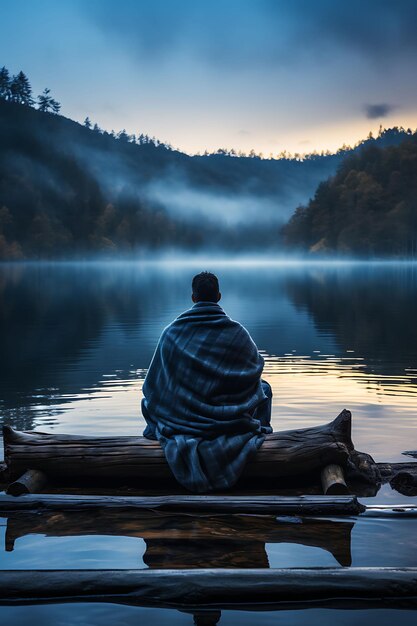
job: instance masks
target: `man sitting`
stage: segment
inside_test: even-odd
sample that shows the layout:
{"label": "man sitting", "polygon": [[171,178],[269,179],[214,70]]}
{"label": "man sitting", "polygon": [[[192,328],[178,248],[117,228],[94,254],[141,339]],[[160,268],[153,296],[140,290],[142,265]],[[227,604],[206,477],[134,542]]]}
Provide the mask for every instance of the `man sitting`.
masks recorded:
{"label": "man sitting", "polygon": [[203,271],[194,277],[192,284],[192,299],[195,304],[165,328],[160,338],[143,385],[142,413],[147,423],[143,436],[160,442],[171,470],[179,483],[194,492],[204,492],[217,489],[228,489],[238,480],[248,460],[252,458],[263,442],[266,434],[272,432],[270,425],[272,392],[268,383],[261,380],[264,361],[248,332],[243,326],[229,318],[218,303],[221,297],[217,276]]}

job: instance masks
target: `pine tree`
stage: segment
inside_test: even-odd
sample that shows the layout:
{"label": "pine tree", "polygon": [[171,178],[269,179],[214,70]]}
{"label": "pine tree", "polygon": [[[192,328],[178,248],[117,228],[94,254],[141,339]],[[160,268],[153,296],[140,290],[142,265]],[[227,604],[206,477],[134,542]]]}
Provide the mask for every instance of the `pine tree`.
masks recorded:
{"label": "pine tree", "polygon": [[88,116],[87,116],[84,121],[84,125],[87,129],[91,129],[92,125],[92,124]]}
{"label": "pine tree", "polygon": [[128,142],[129,138],[129,137],[125,129],[122,130],[117,133],[117,139],[123,142]]}
{"label": "pine tree", "polygon": [[21,71],[17,75],[12,78],[10,85],[10,93],[11,91],[10,99],[11,101],[27,106],[31,106],[35,103],[32,97],[32,89],[28,79],[26,75]]}
{"label": "pine tree", "polygon": [[8,100],[10,97],[10,77],[9,72],[4,65],[0,70],[0,99]]}
{"label": "pine tree", "polygon": [[45,112],[49,112],[58,113],[61,107],[60,103],[59,103],[54,99],[50,96],[50,89],[45,88],[42,94],[38,96],[37,101],[38,99],[38,110]]}

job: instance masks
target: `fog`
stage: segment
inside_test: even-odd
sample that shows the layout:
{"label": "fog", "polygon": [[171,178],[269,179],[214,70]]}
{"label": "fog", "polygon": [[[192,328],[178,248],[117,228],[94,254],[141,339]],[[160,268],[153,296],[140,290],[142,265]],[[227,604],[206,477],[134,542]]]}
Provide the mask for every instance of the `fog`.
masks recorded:
{"label": "fog", "polygon": [[321,163],[281,161],[262,161],[257,159],[222,157],[223,162],[215,156],[209,157],[194,157],[160,148],[154,149],[152,153],[146,156],[146,147],[125,146],[132,149],[131,159],[122,154],[95,149],[78,143],[71,146],[77,159],[96,181],[105,197],[112,203],[125,202],[154,211],[163,210],[174,220],[197,229],[199,238],[204,240],[202,247],[222,249],[233,248],[247,249],[280,248],[280,228],[287,222],[298,206],[306,204],[313,195],[320,181],[326,179],[336,166],[337,158],[329,159],[323,158]]}
{"label": "fog", "polygon": [[145,197],[151,204],[163,206],[170,214],[192,222],[203,219],[209,222],[230,226],[264,225],[270,223],[281,225],[287,221],[293,212],[295,207],[308,200],[308,192],[297,192],[283,194],[284,197],[263,197],[254,195],[244,189],[240,192],[228,193],[192,186],[181,174],[160,180],[154,180],[145,187]]}
{"label": "fog", "polygon": [[282,228],[299,205],[307,203],[319,184],[334,172],[342,157],[337,154],[298,161],[293,159],[276,160],[233,156],[222,153],[204,156],[191,156],[152,142],[139,144],[109,134],[91,130],[59,116],[45,116],[31,109],[15,108],[4,101],[0,125],[5,140],[0,150],[5,172],[1,206],[6,206],[3,247],[0,258],[27,258],[80,257],[93,255],[131,257],[182,250],[195,254],[203,250],[209,253],[260,254],[282,250]]}

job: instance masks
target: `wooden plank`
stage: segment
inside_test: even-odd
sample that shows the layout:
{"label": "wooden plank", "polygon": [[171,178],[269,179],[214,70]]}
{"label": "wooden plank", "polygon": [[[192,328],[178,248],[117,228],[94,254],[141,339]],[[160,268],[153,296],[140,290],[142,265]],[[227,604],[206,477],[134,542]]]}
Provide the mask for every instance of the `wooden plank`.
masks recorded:
{"label": "wooden plank", "polygon": [[90,496],[43,494],[39,495],[31,494],[21,496],[17,498],[5,495],[0,495],[0,511],[34,510],[61,510],[124,509],[138,509],[203,513],[254,513],[280,515],[357,515],[366,508],[353,496],[237,496],[207,496],[181,495],[144,497],[138,496]]}
{"label": "wooden plank", "polygon": [[304,609],[310,607],[359,608],[415,608],[417,604],[417,568],[293,568],[289,569],[241,569],[149,570],[24,570],[0,572],[0,605],[58,602],[109,602],[140,606],[152,606],[190,609],[195,607],[256,609],[263,608]]}

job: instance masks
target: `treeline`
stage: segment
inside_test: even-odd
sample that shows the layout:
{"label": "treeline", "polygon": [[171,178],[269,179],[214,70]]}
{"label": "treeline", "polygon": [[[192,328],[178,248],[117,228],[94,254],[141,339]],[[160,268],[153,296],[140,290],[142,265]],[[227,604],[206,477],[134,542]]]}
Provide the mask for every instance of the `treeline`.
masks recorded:
{"label": "treeline", "polygon": [[[231,250],[260,247],[265,240],[264,228],[255,229],[245,225],[239,228],[220,226],[215,219],[190,219],[172,212],[158,199],[148,197],[146,190],[149,183],[176,172],[182,178],[188,177],[196,188],[203,189],[208,185],[239,185],[238,181],[216,173],[222,169],[193,167],[191,157],[165,148],[150,141],[139,146],[113,137],[109,134],[95,132],[61,116],[46,114],[33,108],[2,99],[0,103],[0,260],[74,258],[95,255],[105,256],[143,254],[174,248],[194,250],[208,246]],[[279,225],[269,231],[269,243],[273,244],[279,236]]]}
{"label": "treeline", "polygon": [[375,145],[369,145],[361,151],[351,155],[343,161],[335,176],[319,185],[314,197],[307,206],[300,206],[283,230],[285,241],[289,248],[321,254],[336,253],[346,255],[358,255],[362,257],[374,257],[387,256],[417,258],[417,133],[411,133],[400,145],[382,148]]}
{"label": "treeline", "polygon": [[26,106],[36,106],[40,111],[58,114],[61,108],[61,104],[51,96],[49,88],[45,88],[41,94],[34,99],[32,93],[32,88],[29,79],[22,70],[16,75],[11,76],[7,68],[4,65],[0,70],[0,99],[7,101],[12,102]]}
{"label": "treeline", "polygon": [[[84,256],[96,253],[109,254],[134,252],[139,248],[154,249],[176,244],[190,249],[201,242],[194,228],[170,217],[163,207],[145,202],[138,191],[127,194],[120,187],[111,195],[100,184],[98,178],[79,155],[85,153],[88,159],[96,147],[88,138],[95,135],[75,123],[55,115],[45,115],[41,105],[37,111],[16,95],[0,99],[0,259],[7,260]],[[106,155],[106,144],[100,148],[109,160],[109,170],[112,166],[111,153]],[[120,144],[109,136],[107,142]],[[101,142],[106,142],[106,138],[100,137]]]}
{"label": "treeline", "polygon": [[[195,250],[209,247],[224,250],[254,250],[267,247],[278,248],[279,229],[287,214],[280,214],[279,203],[289,205],[286,195],[292,196],[295,189],[302,196],[311,193],[318,181],[335,169],[332,157],[306,163],[287,160],[232,159],[224,155],[192,157],[172,149],[167,145],[141,133],[134,140],[124,132],[109,133],[96,127],[89,120],[82,125],[49,111],[37,110],[26,101],[12,99],[8,96],[0,99],[0,260],[82,257],[99,254],[104,256],[142,254],[169,248]],[[220,217],[222,197],[236,198],[240,194],[251,197],[254,203],[262,199],[277,202],[277,219],[266,231],[264,222],[252,223],[243,214],[239,226]],[[175,209],[170,205],[171,193],[175,194],[178,180],[183,190],[195,193],[196,204],[207,197],[213,205],[219,196],[219,210],[204,219],[198,211]],[[152,185],[165,185],[162,196],[148,192]]]}
{"label": "treeline", "polygon": [[[219,250],[238,251],[280,250],[282,246],[282,224],[286,223],[295,206],[305,204],[323,180],[334,174],[345,158],[351,154],[359,156],[369,148],[397,145],[413,136],[412,130],[400,128],[381,130],[376,138],[370,135],[353,149],[344,145],[336,154],[291,155],[283,152],[279,158],[261,158],[252,151],[248,156],[224,149],[202,155],[189,156],[142,132],[131,136],[124,130],[107,132],[87,118],[83,126],[58,114],[60,106],[47,89],[35,99],[28,79],[22,71],[13,77],[4,67],[0,72],[0,259],[83,257],[97,253],[105,255],[146,253],[168,248],[195,250],[208,247]],[[311,248],[326,251],[353,251],[348,231],[336,245],[328,233],[322,235],[310,225],[309,209],[300,208],[283,233],[288,244],[303,250]],[[242,200],[242,215],[226,215],[229,200],[237,204]],[[201,201],[211,208],[202,215],[198,206]]]}
{"label": "treeline", "polygon": [[[51,96],[50,89],[46,88],[37,98],[33,98],[32,87],[28,77],[22,70],[15,75],[11,75],[8,69],[4,66],[0,70],[0,100],[3,100],[36,108],[42,112],[59,113],[62,105]],[[221,148],[211,151],[197,152],[196,157],[228,157],[245,159],[291,161],[295,162],[308,161],[317,161],[326,157],[342,157],[374,140],[372,132],[370,132],[366,139],[360,140],[352,146],[344,144],[334,153],[328,150],[306,152],[302,153],[283,150],[275,154],[271,152],[267,156],[262,152],[257,152],[253,149],[247,151],[230,148]],[[152,145],[156,147],[161,146],[168,150],[179,150],[178,148],[174,148],[170,142],[162,141],[155,137],[142,132],[136,133],[129,133],[124,129],[117,131],[113,130],[109,132],[101,128],[87,116],[83,123],[86,128],[96,133],[108,136],[121,142],[139,145]],[[390,132],[380,127],[377,138],[382,145],[392,140],[392,135],[388,136]],[[402,134],[412,134],[412,130],[399,127],[398,131]]]}
{"label": "treeline", "polygon": [[413,130],[410,128],[406,129],[402,126],[389,129],[384,129],[381,124],[378,132],[375,138],[371,130],[365,139],[358,140],[353,146],[345,143],[333,153],[329,150],[314,151],[301,153],[284,150],[276,154],[270,153],[267,155],[261,152],[258,153],[253,149],[247,152],[241,150],[237,151],[233,149],[224,148],[220,148],[212,152],[204,151],[203,156],[223,156],[267,160],[273,160],[303,162],[319,161],[326,157],[344,157],[354,151],[356,151],[376,141],[378,145],[383,146],[397,143],[398,139],[413,135]]}

